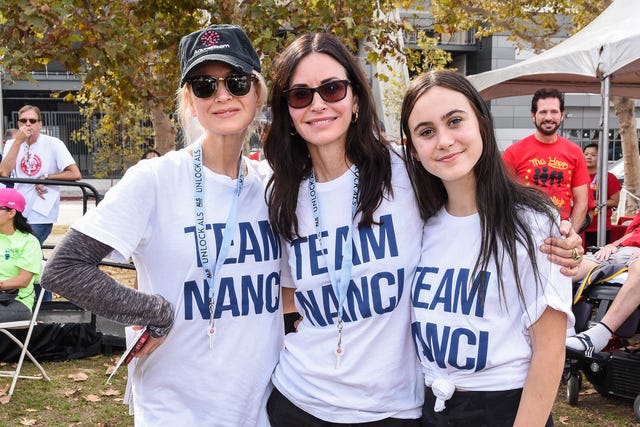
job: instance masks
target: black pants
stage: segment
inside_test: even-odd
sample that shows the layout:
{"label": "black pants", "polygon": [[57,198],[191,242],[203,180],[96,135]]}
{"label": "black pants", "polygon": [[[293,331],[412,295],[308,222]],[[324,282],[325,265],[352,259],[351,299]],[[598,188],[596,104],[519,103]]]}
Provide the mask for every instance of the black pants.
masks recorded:
{"label": "black pants", "polygon": [[307,413],[294,405],[283,395],[278,390],[274,388],[267,402],[267,410],[270,422],[272,427],[344,427],[348,426],[361,427],[420,427],[420,419],[409,419],[389,418],[373,422],[346,424],[329,422],[322,420]]}
{"label": "black pants", "polygon": [[[441,413],[433,410],[436,399],[431,389],[429,386],[425,390],[425,403],[423,407],[423,427],[512,427],[515,419],[523,389],[488,392],[455,392],[451,398],[445,402],[446,407]],[[545,427],[553,427],[554,423],[550,414]]]}

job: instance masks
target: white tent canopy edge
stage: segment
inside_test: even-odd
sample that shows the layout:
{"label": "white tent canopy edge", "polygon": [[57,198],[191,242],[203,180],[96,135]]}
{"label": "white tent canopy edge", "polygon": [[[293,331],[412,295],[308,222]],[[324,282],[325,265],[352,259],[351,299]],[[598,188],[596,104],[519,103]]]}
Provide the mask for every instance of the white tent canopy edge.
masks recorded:
{"label": "white tent canopy edge", "polygon": [[[554,87],[566,93],[600,93],[602,97],[600,144],[597,178],[599,192],[598,205],[602,211],[606,203],[607,185],[606,174],[608,153],[609,114],[610,96],[623,96],[640,99],[640,8],[637,0],[615,0],[608,8],[588,25],[574,35],[545,52],[513,65],[468,77],[484,98],[488,100],[496,98],[531,94],[542,87]],[[598,244],[602,246],[605,242],[606,215],[598,215]]]}

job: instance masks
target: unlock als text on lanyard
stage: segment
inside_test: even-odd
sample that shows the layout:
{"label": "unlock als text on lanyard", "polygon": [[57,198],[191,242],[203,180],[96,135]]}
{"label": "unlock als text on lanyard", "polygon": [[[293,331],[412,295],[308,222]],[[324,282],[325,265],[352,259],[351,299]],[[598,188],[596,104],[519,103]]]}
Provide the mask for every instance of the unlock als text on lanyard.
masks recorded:
{"label": "unlock als text on lanyard", "polygon": [[336,359],[335,368],[338,369],[340,365],[340,361],[345,352],[342,343],[342,336],[343,322],[342,318],[344,301],[351,278],[351,272],[353,265],[353,261],[352,225],[358,201],[359,169],[354,164],[353,169],[354,176],[353,181],[352,206],[351,214],[349,218],[347,238],[343,244],[343,257],[340,278],[337,277],[335,266],[322,242],[322,228],[320,218],[320,209],[316,186],[315,171],[312,168],[309,180],[309,192],[317,239],[323,254],[327,268],[331,284],[338,301],[338,341],[336,350],[334,352]]}
{"label": "unlock als text on lanyard", "polygon": [[209,247],[206,236],[206,229],[205,184],[204,172],[202,160],[202,149],[201,140],[194,145],[193,152],[194,201],[195,221],[199,257],[203,268],[205,279],[209,284],[209,304],[210,318],[207,332],[210,342],[210,349],[213,349],[214,337],[215,332],[214,315],[215,308],[214,291],[220,269],[226,259],[237,225],[237,208],[239,196],[242,190],[244,178],[242,167],[242,156],[239,160],[238,177],[236,187],[224,230],[222,243],[214,266],[212,269]]}

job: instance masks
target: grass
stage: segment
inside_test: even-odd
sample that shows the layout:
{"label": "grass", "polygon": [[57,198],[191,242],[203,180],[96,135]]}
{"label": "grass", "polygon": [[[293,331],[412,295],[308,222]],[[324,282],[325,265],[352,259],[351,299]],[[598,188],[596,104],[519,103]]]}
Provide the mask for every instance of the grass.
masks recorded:
{"label": "grass", "polygon": [[[4,402],[10,382],[10,378],[0,378],[0,426],[40,426],[61,427],[76,426],[123,427],[133,426],[133,418],[128,415],[128,407],[122,403],[126,382],[126,369],[121,367],[108,386],[104,384],[119,355],[107,356],[102,355],[84,359],[61,362],[44,362],[43,366],[51,378],[51,382],[40,380],[18,380],[16,390],[9,404]],[[588,383],[584,381],[584,388],[581,392],[577,407],[569,406],[566,402],[566,388],[561,385],[553,412],[556,426],[587,427],[640,427],[640,422],[634,417],[631,400],[598,395]],[[23,370],[25,374],[37,374],[37,369],[29,362],[25,362]]]}
{"label": "grass", "polygon": [[[52,381],[19,379],[10,402],[7,395],[12,378],[0,378],[0,426],[35,426],[60,427],[77,426],[124,427],[133,426],[133,418],[128,413],[128,406],[123,404],[127,371],[126,367],[121,367],[108,386],[105,382],[117,362],[120,354],[115,354],[111,356],[101,355],[78,360],[59,362],[43,362],[42,365]],[[132,285],[135,275],[134,271],[120,268],[102,267],[106,272],[125,284]],[[39,371],[28,359],[24,364],[21,375],[39,375]],[[69,227],[65,225],[55,225],[52,232],[53,236],[64,234]],[[16,364],[0,363],[0,370],[13,370]]]}
{"label": "grass", "polygon": [[[19,379],[15,390],[10,402],[6,403],[11,378],[0,378],[0,426],[48,426],[52,427],[89,426],[112,427],[133,425],[133,418],[128,415],[128,407],[122,403],[126,382],[127,368],[120,368],[109,385],[104,385],[109,373],[117,361],[117,355],[111,356],[101,355],[84,359],[59,362],[47,362],[41,363],[52,381]],[[28,375],[40,374],[37,368],[30,362],[25,362],[22,373]]]}
{"label": "grass", "polygon": [[640,422],[635,416],[633,410],[633,400],[610,396],[601,396],[595,390],[585,379],[583,382],[583,388],[580,393],[577,406],[571,406],[567,403],[566,396],[566,387],[561,384],[553,411],[555,426],[588,427],[640,427]]}

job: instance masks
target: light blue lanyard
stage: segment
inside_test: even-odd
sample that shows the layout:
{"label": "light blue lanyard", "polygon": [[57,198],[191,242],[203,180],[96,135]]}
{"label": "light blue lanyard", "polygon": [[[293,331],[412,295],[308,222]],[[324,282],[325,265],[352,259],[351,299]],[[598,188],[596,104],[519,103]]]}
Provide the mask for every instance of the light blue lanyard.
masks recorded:
{"label": "light blue lanyard", "polygon": [[242,190],[244,178],[242,167],[242,156],[239,160],[238,177],[236,187],[224,230],[222,243],[213,270],[212,270],[206,235],[206,227],[205,184],[206,180],[204,176],[205,172],[203,166],[201,140],[194,145],[193,152],[194,201],[196,234],[198,242],[197,246],[200,260],[203,267],[205,279],[209,281],[209,304],[210,318],[207,333],[210,339],[210,348],[213,349],[213,344],[215,331],[214,318],[215,301],[214,296],[214,284],[216,283],[222,265],[226,259],[237,225],[237,209],[239,196]]}
{"label": "light blue lanyard", "polygon": [[322,227],[320,217],[320,209],[316,186],[315,171],[312,168],[309,180],[309,194],[316,232],[316,236],[324,258],[331,284],[338,301],[338,343],[335,351],[336,361],[336,369],[339,367],[341,358],[344,354],[344,349],[342,343],[342,336],[343,322],[342,318],[344,302],[351,279],[351,273],[353,265],[353,259],[352,252],[353,248],[352,235],[352,225],[358,201],[359,169],[354,165],[353,170],[354,176],[353,181],[352,208],[346,240],[343,244],[343,255],[341,272],[339,280],[337,279],[335,266],[331,260],[328,252],[324,247],[322,240]]}

